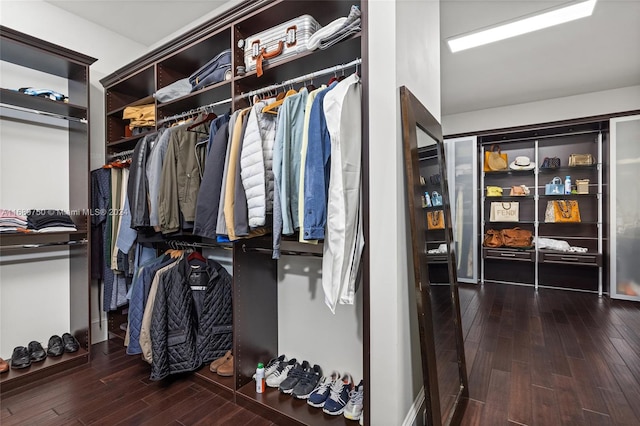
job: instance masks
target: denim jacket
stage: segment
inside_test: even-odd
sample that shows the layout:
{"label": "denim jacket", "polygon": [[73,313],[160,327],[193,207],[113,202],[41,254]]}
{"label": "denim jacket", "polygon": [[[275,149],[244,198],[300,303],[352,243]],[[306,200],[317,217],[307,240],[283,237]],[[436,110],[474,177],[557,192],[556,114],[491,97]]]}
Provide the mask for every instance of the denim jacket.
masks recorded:
{"label": "denim jacket", "polygon": [[309,136],[305,166],[304,193],[304,222],[303,227],[305,240],[324,239],[324,233],[326,222],[327,196],[329,185],[331,142],[323,110],[323,101],[327,93],[334,88],[337,82],[333,82],[326,90],[319,93],[312,104],[309,125]]}

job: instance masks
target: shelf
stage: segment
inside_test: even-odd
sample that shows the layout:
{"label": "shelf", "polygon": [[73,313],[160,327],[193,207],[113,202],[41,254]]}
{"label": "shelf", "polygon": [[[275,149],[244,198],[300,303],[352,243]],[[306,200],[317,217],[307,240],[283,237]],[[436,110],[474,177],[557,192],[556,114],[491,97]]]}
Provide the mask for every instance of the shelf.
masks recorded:
{"label": "shelf", "polygon": [[[241,76],[234,76],[234,83],[240,85],[241,91],[246,92],[297,77],[335,65],[349,62],[361,56],[361,33],[357,33],[338,43],[329,49],[323,50],[306,51],[284,59],[263,62],[263,76],[257,77],[255,69]],[[314,82],[317,88],[332,77],[328,75],[317,78]],[[295,66],[283,66],[295,62]]]}
{"label": "shelf", "polygon": [[[166,102],[157,104],[157,109],[158,113],[156,118],[159,122],[164,116],[172,115],[188,111],[202,106],[231,98],[231,80],[227,80],[213,84],[202,89],[176,99]],[[221,109],[231,109],[232,103],[230,102],[227,104],[221,104]]]}
{"label": "shelf", "polygon": [[354,426],[358,423],[347,419],[343,415],[335,416],[331,416],[324,413],[321,408],[317,408],[309,406],[306,400],[297,399],[290,395],[284,394],[273,388],[267,388],[265,392],[261,394],[256,393],[255,388],[255,382],[252,381],[239,389],[236,394],[236,403],[249,409],[271,420],[277,424],[300,424],[313,426],[314,425],[337,425]]}
{"label": "shelf", "polygon": [[154,131],[144,132],[144,133],[129,137],[124,138],[111,142],[107,142],[107,147],[112,147],[116,146],[123,145],[139,140],[148,135],[152,135],[152,134],[156,133],[155,129]]}
{"label": "shelf", "polygon": [[600,223],[596,221],[591,221],[571,222],[552,223],[548,223],[542,221],[538,223],[541,225],[549,225],[558,226],[567,225],[571,226],[580,225],[596,225]]}
{"label": "shelf", "polygon": [[569,199],[590,198],[596,198],[600,195],[598,194],[564,194],[560,195],[542,195],[538,196],[541,198],[550,199],[552,200],[555,199],[559,200],[564,199]]}
{"label": "shelf", "polygon": [[527,200],[531,200],[535,199],[533,195],[528,195],[524,196],[494,196],[496,197],[485,196],[485,201],[494,201],[505,200],[510,201]]}
{"label": "shelf", "polygon": [[56,243],[60,243],[88,237],[87,236],[87,230],[78,230],[76,231],[48,232],[49,233],[21,233],[23,232],[0,233],[0,248],[5,246]]}
{"label": "shelf", "polygon": [[86,107],[52,100],[41,97],[28,95],[12,90],[2,88],[0,91],[0,101],[2,103],[36,111],[80,119],[87,119],[88,115]]}
{"label": "shelf", "polygon": [[533,175],[535,170],[536,169],[531,169],[533,170],[512,170],[496,171],[492,171],[484,172],[485,176],[485,178],[487,177],[494,176],[515,175]]}
{"label": "shelf", "polygon": [[18,370],[10,368],[9,371],[0,375],[0,388],[5,392],[35,381],[66,370],[73,367],[85,364],[89,361],[89,353],[84,349],[80,348],[76,353],[65,353],[59,357],[47,357],[43,362],[32,363],[30,367]]}
{"label": "shelf", "polygon": [[[155,98],[151,95],[150,95],[132,102],[128,104],[112,110],[106,113],[107,116],[115,115],[116,114],[124,111],[125,108],[132,106],[136,106],[148,104],[155,103]],[[117,118],[121,118],[123,117],[119,117]]]}
{"label": "shelf", "polygon": [[535,224],[535,221],[529,221],[521,220],[516,222],[504,221],[490,221],[486,220],[485,226],[490,226],[493,224],[510,224],[516,227],[523,224]]}
{"label": "shelf", "polygon": [[[539,169],[539,174],[549,174],[547,175],[560,174],[557,172],[565,172],[591,170],[596,171],[598,164],[583,166],[575,166],[571,167],[567,166],[563,166],[558,168],[550,169]],[[568,174],[566,173],[559,173],[562,174]]]}
{"label": "shelf", "polygon": [[441,205],[437,206],[433,206],[423,207],[421,208],[428,211],[432,211],[443,210],[443,206]]}

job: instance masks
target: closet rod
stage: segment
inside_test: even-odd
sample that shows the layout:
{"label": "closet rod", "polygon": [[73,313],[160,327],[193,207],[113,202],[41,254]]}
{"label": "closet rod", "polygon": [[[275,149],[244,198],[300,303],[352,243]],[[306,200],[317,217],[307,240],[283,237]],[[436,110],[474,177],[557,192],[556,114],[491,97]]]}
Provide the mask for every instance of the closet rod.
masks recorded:
{"label": "closet rod", "polygon": [[117,152],[119,153],[110,154],[109,157],[110,159],[114,159],[120,157],[129,156],[133,154],[134,152],[134,150],[126,150],[128,151]]}
{"label": "closet rod", "polygon": [[[323,255],[322,253],[310,252],[298,251],[284,250],[280,250],[280,255],[304,256],[318,257],[322,257]],[[243,252],[255,252],[273,254],[273,249],[254,247],[248,247],[243,244],[242,248]]]}
{"label": "closet rod", "polygon": [[190,116],[191,115],[196,114],[202,111],[206,111],[208,108],[212,108],[216,106],[227,104],[232,102],[231,98],[222,100],[206,105],[198,107],[189,111],[188,111],[168,117],[162,119],[157,122],[157,125],[161,125],[167,122],[171,121]]}
{"label": "closet rod", "polygon": [[84,239],[80,240],[76,240],[60,242],[43,243],[33,244],[23,244],[0,246],[0,250],[11,249],[32,249],[53,246],[64,246],[83,245],[88,243],[88,239]]}
{"label": "closet rod", "polygon": [[10,104],[0,103],[0,107],[11,109],[18,111],[47,116],[55,118],[64,119],[70,121],[78,122],[80,123],[87,124],[88,122],[86,119],[63,115],[34,109],[26,108]]}
{"label": "closet rod", "polygon": [[224,244],[226,243],[210,243],[196,242],[192,242],[177,240],[168,240],[164,242],[171,248],[174,249],[195,248],[193,247],[202,248],[216,248],[231,249],[232,245],[230,243]]}
{"label": "closet rod", "polygon": [[239,95],[239,99],[250,97],[278,89],[284,86],[305,82],[321,76],[333,73],[349,68],[360,65],[362,62],[362,58],[358,58],[346,64],[340,64],[301,76],[279,83],[274,84],[260,89],[255,90]]}

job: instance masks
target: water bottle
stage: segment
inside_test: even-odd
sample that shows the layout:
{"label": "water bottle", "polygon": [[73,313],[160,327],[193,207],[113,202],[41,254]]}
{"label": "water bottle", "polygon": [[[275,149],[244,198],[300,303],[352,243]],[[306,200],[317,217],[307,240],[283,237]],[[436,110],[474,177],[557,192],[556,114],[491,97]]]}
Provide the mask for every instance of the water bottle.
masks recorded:
{"label": "water bottle", "polygon": [[263,393],[265,389],[265,378],[264,367],[263,363],[258,363],[258,365],[256,371],[256,393]]}
{"label": "water bottle", "polygon": [[566,194],[571,194],[571,180],[570,176],[566,176],[564,184],[565,189],[564,192]]}

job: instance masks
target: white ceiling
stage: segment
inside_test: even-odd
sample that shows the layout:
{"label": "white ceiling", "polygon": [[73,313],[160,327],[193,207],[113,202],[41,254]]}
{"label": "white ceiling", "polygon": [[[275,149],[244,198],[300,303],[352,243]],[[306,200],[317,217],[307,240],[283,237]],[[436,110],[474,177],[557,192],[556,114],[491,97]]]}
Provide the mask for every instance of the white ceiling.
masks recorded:
{"label": "white ceiling", "polygon": [[[442,114],[446,115],[482,109],[636,85],[640,85],[640,0],[599,0],[591,17],[488,45],[452,54],[446,46],[445,39],[562,4],[567,1],[522,0],[441,0],[441,32]],[[48,2],[145,45],[150,46],[227,2],[222,1],[164,0],[113,1],[93,0],[88,1],[48,0]]]}

